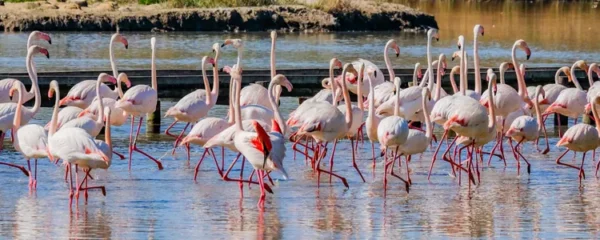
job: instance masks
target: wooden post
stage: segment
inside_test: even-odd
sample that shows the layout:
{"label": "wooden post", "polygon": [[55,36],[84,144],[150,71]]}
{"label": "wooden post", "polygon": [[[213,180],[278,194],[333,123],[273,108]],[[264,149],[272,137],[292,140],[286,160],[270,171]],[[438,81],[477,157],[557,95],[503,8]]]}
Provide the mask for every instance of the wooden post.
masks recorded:
{"label": "wooden post", "polygon": [[156,110],[152,113],[147,114],[146,133],[153,133],[155,134],[160,133],[161,119],[161,113],[160,100],[157,100],[156,106]]}

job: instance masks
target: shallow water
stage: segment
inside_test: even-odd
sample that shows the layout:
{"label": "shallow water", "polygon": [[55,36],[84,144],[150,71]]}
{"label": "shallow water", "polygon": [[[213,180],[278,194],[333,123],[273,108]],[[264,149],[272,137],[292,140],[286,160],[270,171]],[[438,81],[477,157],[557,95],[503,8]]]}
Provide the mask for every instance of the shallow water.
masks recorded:
{"label": "shallow water", "polygon": [[[508,165],[505,169],[501,161],[493,160],[491,166],[484,169],[481,185],[473,188],[471,200],[465,182],[459,187],[457,179],[449,177],[450,169],[446,163],[437,162],[430,183],[427,179],[432,150],[428,150],[421,158],[416,155],[411,163],[413,184],[409,195],[404,191],[404,184],[390,177],[387,196],[383,196],[381,158],[372,172],[369,143],[360,146],[359,166],[368,182],[363,183],[352,167],[348,140],[341,141],[336,152],[335,171],[348,179],[349,190],[335,180],[330,184],[324,176],[320,188],[316,188],[316,177],[300,156],[295,161],[289,145],[285,165],[290,175],[290,180],[281,180],[277,173],[272,175],[275,179],[274,194],[267,194],[266,210],[260,211],[256,206],[260,189],[244,187],[244,197],[240,198],[238,185],[219,180],[212,161],[205,161],[196,183],[193,179],[193,169],[202,151],[194,146],[192,160],[188,163],[181,148],[174,157],[168,154],[172,142],[168,137],[142,134],[140,146],[154,156],[160,156],[166,169],[158,171],[155,164],[138,154],[134,154],[133,170],[129,173],[126,161],[115,160],[108,171],[94,171],[92,185],[105,184],[107,188],[107,197],[102,196],[99,191],[90,191],[90,200],[85,204],[82,197],[77,209],[69,213],[67,184],[63,181],[64,169],[40,159],[38,191],[29,192],[27,188],[28,179],[19,171],[0,166],[0,237],[26,239],[51,237],[56,238],[154,238],[158,239],[203,238],[259,239],[266,238],[360,238],[441,237],[580,238],[598,238],[600,233],[600,203],[596,200],[600,193],[600,184],[593,174],[594,163],[589,155],[586,162],[587,176],[582,189],[578,188],[577,171],[556,165],[554,161],[561,150],[553,146],[557,141],[556,137],[550,138],[551,152],[545,156],[538,153],[528,144],[525,148],[525,156],[533,163],[530,176],[522,168],[521,176],[517,176],[515,163],[510,150],[506,150]],[[115,149],[125,154],[129,125],[114,128]],[[2,161],[26,164],[6,141],[7,148],[0,156]],[[282,98],[282,110],[285,117],[296,105],[296,98]],[[49,119],[50,109],[44,108],[33,122],[42,123]],[[224,116],[224,107],[218,105],[210,113],[214,116]],[[162,111],[175,103],[164,101]],[[170,123],[170,119],[164,119],[162,130]],[[227,151],[227,162],[234,155]],[[239,171],[234,171],[232,177],[238,176]],[[247,163],[246,177],[250,169]],[[565,158],[569,163],[571,154]]]}

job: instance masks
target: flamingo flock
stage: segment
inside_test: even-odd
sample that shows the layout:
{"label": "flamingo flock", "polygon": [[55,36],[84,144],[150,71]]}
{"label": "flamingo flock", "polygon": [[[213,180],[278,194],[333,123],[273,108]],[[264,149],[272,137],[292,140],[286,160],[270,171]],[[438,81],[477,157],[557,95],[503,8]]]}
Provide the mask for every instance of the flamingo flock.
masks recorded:
{"label": "flamingo flock", "polygon": [[[556,83],[542,86],[526,86],[525,65],[518,62],[517,52],[522,51],[528,61],[532,53],[525,39],[516,40],[512,48],[511,62],[502,62],[497,73],[491,67],[484,71],[487,88],[483,91],[478,42],[484,35],[484,26],[476,25],[473,30],[473,65],[475,72],[474,89],[468,89],[468,59],[464,35],[457,36],[459,51],[452,53],[452,60],[458,59],[459,63],[451,69],[449,77],[453,92],[448,93],[440,87],[448,66],[446,55],[441,53],[434,62],[432,46],[439,37],[437,29],[429,29],[426,36],[426,72],[422,74],[421,63],[416,63],[411,87],[401,89],[402,78],[396,77],[389,54],[391,49],[398,58],[401,52],[398,44],[392,38],[383,47],[383,57],[390,79],[385,79],[381,70],[369,60],[361,59],[343,64],[338,58],[332,58],[329,64],[329,77],[322,81],[323,89],[297,107],[286,119],[279,110],[279,99],[283,90],[292,91],[293,87],[287,77],[276,72],[275,60],[276,32],[271,33],[270,81],[267,89],[258,83],[242,87],[244,40],[228,39],[212,45],[213,56],[203,56],[201,63],[203,89],[198,89],[185,96],[165,112],[165,116],[174,120],[164,133],[174,138],[173,149],[185,147],[189,162],[191,147],[198,146],[204,150],[194,170],[194,182],[204,160],[212,157],[218,177],[228,182],[237,182],[243,197],[243,184],[256,185],[260,188],[259,208],[265,207],[266,192],[273,193],[271,172],[279,172],[285,180],[289,177],[285,167],[287,147],[291,145],[295,160],[297,154],[304,156],[305,162],[316,175],[317,188],[322,183],[321,175],[329,176],[329,184],[335,177],[348,189],[350,183],[334,167],[334,162],[345,161],[336,157],[338,141],[349,138],[352,154],[352,166],[362,181],[366,181],[357,158],[364,128],[371,147],[372,169],[376,168],[378,158],[382,159],[384,195],[387,191],[388,174],[400,180],[408,193],[412,184],[410,164],[413,156],[434,149],[429,172],[430,177],[442,146],[447,145],[440,158],[450,166],[460,185],[463,172],[470,186],[480,184],[485,155],[489,155],[487,166],[495,156],[507,164],[503,142],[508,141],[517,169],[517,175],[521,175],[521,159],[526,165],[527,175],[532,171],[532,164],[522,153],[524,143],[532,142],[541,154],[547,154],[550,148],[544,122],[550,114],[560,114],[574,119],[590,113],[595,121],[599,121],[600,85],[593,81],[593,73],[600,77],[600,67],[595,63],[589,64],[582,60],[556,70]],[[69,184],[69,207],[82,191],[87,202],[89,190],[99,189],[105,196],[106,186],[87,186],[94,180],[90,172],[95,169],[109,169],[114,155],[127,160],[131,172],[133,153],[139,153],[155,163],[160,171],[163,164],[137,144],[144,115],[156,112],[158,101],[158,81],[156,73],[156,38],[150,38],[151,60],[151,77],[149,85],[132,85],[126,73],[117,71],[113,46],[118,43],[129,49],[126,37],[116,32],[111,38],[109,47],[112,74],[101,73],[97,79],[78,82],[61,100],[58,80],[52,80],[47,97],[55,99],[51,120],[45,126],[28,123],[39,112],[42,100],[34,60],[35,55],[51,56],[46,48],[36,45],[33,41],[44,41],[51,45],[51,36],[34,30],[27,41],[26,67],[32,87],[28,92],[21,81],[14,79],[0,80],[0,136],[3,144],[6,132],[10,131],[12,144],[27,162],[27,167],[17,162],[0,162],[1,165],[19,169],[29,178],[29,191],[36,191],[38,159],[47,158],[58,165],[60,159],[65,167],[65,179]],[[600,127],[581,123],[568,128],[556,145],[567,149],[556,160],[557,165],[578,169],[580,185],[585,176],[584,165],[586,154],[600,146]],[[226,117],[209,116],[219,97],[219,63],[221,52],[230,50],[230,46],[238,52],[236,65],[221,68],[229,75],[229,109]],[[127,157],[113,150],[110,126],[122,126],[129,117],[131,123]],[[580,166],[560,161],[570,151],[583,153]],[[586,72],[590,87],[587,91],[583,89],[575,74],[577,67]],[[513,68],[517,78],[517,90],[504,82],[506,71]],[[575,88],[568,88],[558,83],[562,73],[575,84]],[[238,154],[226,169],[225,149]],[[229,175],[241,158],[240,178]],[[438,142],[433,130],[436,124],[445,131]],[[248,178],[243,177],[245,161],[254,168]],[[180,133],[171,133],[172,128],[180,121],[186,124]],[[212,67],[213,80],[211,85],[207,76],[207,67]],[[542,135],[545,139],[545,148],[540,150],[537,143]],[[350,93],[358,96],[357,104],[351,104]],[[490,153],[483,150],[486,144],[494,144]],[[31,109],[23,105],[32,99],[34,103]],[[103,128],[104,140],[96,139]],[[460,76],[458,86],[455,81],[456,73]],[[341,69],[341,74],[336,76],[335,69]],[[449,141],[450,131],[456,136]],[[220,149],[220,156],[214,151],[215,147]],[[596,166],[596,176],[600,165],[599,160]]]}

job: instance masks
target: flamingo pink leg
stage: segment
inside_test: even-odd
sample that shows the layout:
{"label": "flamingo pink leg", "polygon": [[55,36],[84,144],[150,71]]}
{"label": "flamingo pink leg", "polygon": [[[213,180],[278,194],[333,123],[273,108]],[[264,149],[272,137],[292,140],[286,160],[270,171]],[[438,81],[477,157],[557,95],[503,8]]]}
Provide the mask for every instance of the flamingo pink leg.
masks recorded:
{"label": "flamingo pink leg", "polygon": [[30,176],[29,171],[26,171],[28,170],[24,168],[26,167],[16,165],[14,164],[4,162],[0,162],[0,165],[3,165],[11,167],[16,168],[22,171],[25,175],[29,177]]}
{"label": "flamingo pink leg", "polygon": [[[242,154],[238,154],[237,156],[231,164],[226,172],[223,176],[223,180],[226,181],[232,181],[246,183],[250,182],[251,183],[255,184],[259,184],[258,182],[254,182],[243,179],[233,179],[228,177],[228,175],[231,171],[236,162],[238,161],[241,155]],[[273,192],[269,186],[265,184],[263,185],[266,191],[270,193],[274,193]],[[243,192],[242,195],[241,197],[243,197]]]}
{"label": "flamingo pink leg", "polygon": [[[397,156],[399,147],[396,147],[396,151],[394,151],[393,158],[391,162],[392,164],[391,175],[399,179],[405,183],[406,192],[409,193],[410,187],[410,186],[409,182],[400,176],[394,173],[393,168],[396,161]],[[399,161],[400,162],[401,162],[400,158]],[[407,165],[408,167],[408,164]]]}
{"label": "flamingo pink leg", "polygon": [[125,158],[125,156],[124,155],[117,152],[113,150],[113,154],[117,155],[120,159],[120,160],[124,160]]}
{"label": "flamingo pink leg", "polygon": [[194,177],[194,181],[196,181],[197,177],[200,167],[200,166],[206,155],[208,153],[208,149],[205,148],[202,156],[196,166],[195,169]]}
{"label": "flamingo pink leg", "polygon": [[[137,142],[139,135],[141,127],[141,125],[143,121],[143,117],[140,117],[136,135],[134,141],[130,144],[129,159],[129,169],[131,169],[132,152],[135,151],[139,153],[140,153],[156,163],[158,167],[159,170],[163,170],[163,168],[162,163],[150,155],[143,151],[137,147]],[[135,117],[132,116],[132,128]],[[131,141],[131,137],[130,135],[130,139]],[[133,127],[132,130],[133,132]]]}
{"label": "flamingo pink leg", "polygon": [[[351,139],[350,139],[352,147],[353,147],[352,154],[353,166],[356,170],[363,181],[364,182],[366,182],[361,172],[360,171],[356,162],[355,151],[356,150],[354,146],[353,140]],[[358,144],[358,139],[357,142]]]}
{"label": "flamingo pink leg", "polygon": [[174,122],[170,124],[168,128],[166,129],[165,134],[174,138],[177,138],[178,136],[169,132],[171,128],[173,128],[176,123],[177,125],[178,121],[176,119]]}
{"label": "flamingo pink leg", "polygon": [[561,165],[576,169],[580,171],[579,174],[580,186],[581,184],[581,180],[582,178],[585,179],[585,174],[582,167],[583,167],[583,161],[585,158],[585,152],[583,158],[581,167],[579,167],[569,164],[561,162],[559,161],[571,150],[567,150],[557,158],[556,163],[559,165]]}
{"label": "flamingo pink leg", "polygon": [[[172,153],[170,154],[174,154],[177,147],[182,138],[190,124],[189,122],[188,122],[183,129],[181,133],[177,136],[173,146]],[[186,144],[186,147],[188,147],[188,156],[189,154],[189,146],[190,145]],[[188,157],[188,162],[189,160],[189,155]]]}

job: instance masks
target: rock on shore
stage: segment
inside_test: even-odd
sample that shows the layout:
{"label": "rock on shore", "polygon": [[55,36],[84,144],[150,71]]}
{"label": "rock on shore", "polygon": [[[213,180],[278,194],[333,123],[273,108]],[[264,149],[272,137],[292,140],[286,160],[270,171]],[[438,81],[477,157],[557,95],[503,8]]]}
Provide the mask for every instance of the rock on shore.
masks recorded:
{"label": "rock on shore", "polygon": [[6,31],[29,31],[34,30],[57,31],[115,31],[117,27],[121,30],[130,31],[261,31],[272,30],[322,32],[327,31],[418,31],[437,26],[434,16],[397,4],[376,3],[370,4],[366,8],[327,12],[303,6],[279,6],[205,9],[164,9],[164,6],[147,6],[131,5],[118,7],[116,3],[106,2],[88,6],[71,2],[46,2],[8,3],[0,9],[0,28]]}

